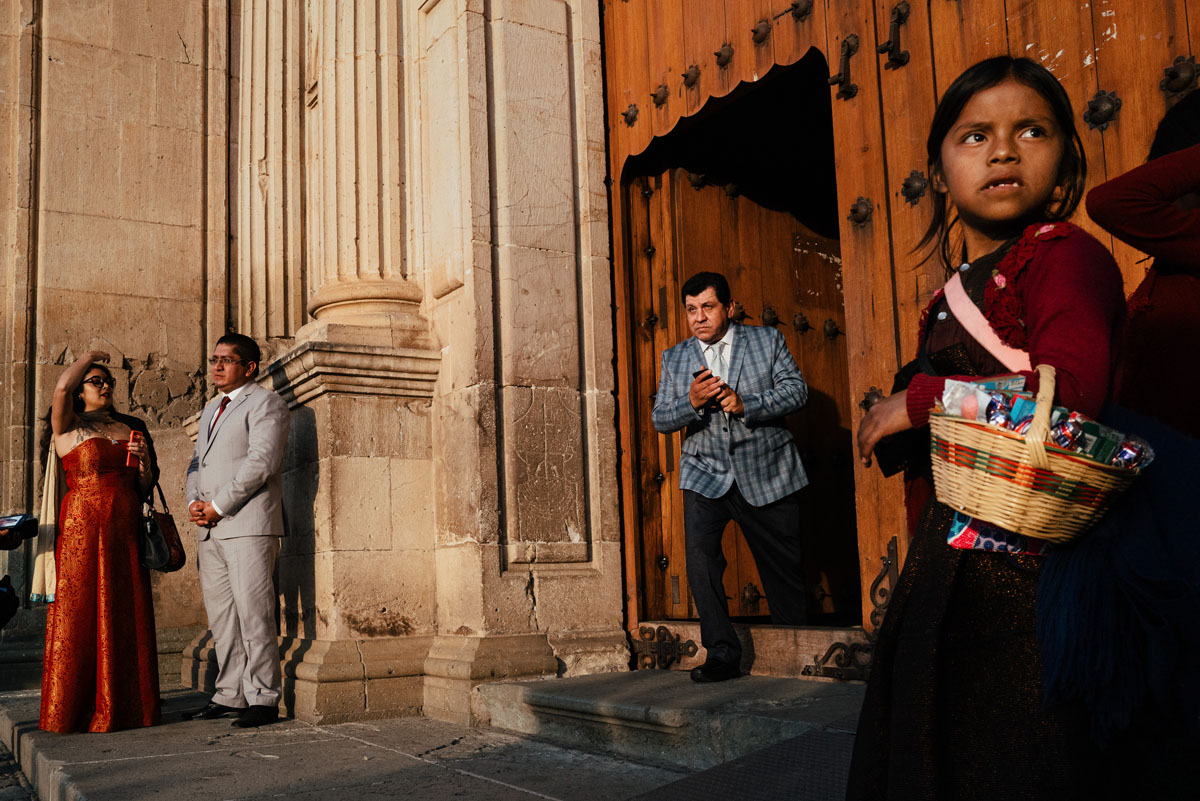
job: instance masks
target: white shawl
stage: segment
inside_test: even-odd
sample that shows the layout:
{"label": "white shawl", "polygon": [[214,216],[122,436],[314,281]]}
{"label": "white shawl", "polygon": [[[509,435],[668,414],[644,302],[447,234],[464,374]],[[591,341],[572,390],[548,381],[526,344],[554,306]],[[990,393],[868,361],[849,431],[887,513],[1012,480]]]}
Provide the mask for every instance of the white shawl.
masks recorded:
{"label": "white shawl", "polygon": [[42,500],[38,524],[38,533],[30,598],[32,602],[53,602],[55,598],[56,576],[55,548],[57,533],[57,522],[62,498],[65,494],[66,489],[60,461],[52,441],[46,459],[46,470],[43,486]]}

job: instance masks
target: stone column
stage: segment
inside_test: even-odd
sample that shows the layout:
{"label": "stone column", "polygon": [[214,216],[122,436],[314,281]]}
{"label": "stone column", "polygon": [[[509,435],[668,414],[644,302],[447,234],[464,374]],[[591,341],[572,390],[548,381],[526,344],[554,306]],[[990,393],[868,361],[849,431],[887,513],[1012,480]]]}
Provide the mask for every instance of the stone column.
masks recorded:
{"label": "stone column", "polygon": [[348,337],[374,345],[426,345],[428,325],[418,314],[423,290],[406,278],[403,146],[399,3],[372,0],[333,0],[309,3],[309,62],[306,81],[308,162],[309,255],[313,290],[307,308],[316,320],[304,333],[306,338],[341,339]]}
{"label": "stone column", "polygon": [[[304,254],[308,319],[263,379],[289,401],[294,412],[284,477],[288,527],[279,567],[286,708],[297,717],[318,722],[418,713],[468,723],[486,717],[472,689],[483,680],[626,669],[629,657],[623,630],[611,349],[611,309],[598,10],[597,0],[420,0],[306,0],[302,92],[284,102],[303,104]],[[272,187],[287,157],[247,165],[250,152],[237,156],[247,176],[241,196]],[[242,77],[241,118],[260,93],[246,82],[291,69],[277,65]],[[270,267],[249,258],[250,285],[269,285]],[[276,0],[242,0],[246,15]],[[286,47],[269,58],[292,58]]]}
{"label": "stone column", "polygon": [[[309,0],[304,5],[303,85],[287,100],[304,108],[305,244],[308,322],[296,331],[293,346],[271,365],[266,379],[293,407],[291,438],[284,467],[285,509],[289,530],[278,566],[286,706],[292,715],[317,723],[418,713],[422,705],[422,666],[435,628],[430,404],[440,359],[421,314],[422,288],[406,276],[405,141],[400,126],[404,67],[400,55],[400,4],[390,0]],[[243,109],[255,94],[247,87]],[[291,59],[295,51],[272,57]]]}

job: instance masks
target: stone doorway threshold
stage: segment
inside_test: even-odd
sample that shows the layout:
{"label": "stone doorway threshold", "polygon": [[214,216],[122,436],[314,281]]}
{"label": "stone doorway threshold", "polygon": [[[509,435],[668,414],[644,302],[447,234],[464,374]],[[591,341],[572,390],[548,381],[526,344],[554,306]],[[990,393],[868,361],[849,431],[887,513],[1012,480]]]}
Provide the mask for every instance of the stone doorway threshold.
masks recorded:
{"label": "stone doorway threshold", "polygon": [[486,709],[492,726],[533,736],[572,747],[594,749],[642,761],[693,770],[710,768],[745,756],[777,743],[800,737],[807,738],[807,751],[848,754],[865,688],[864,684],[749,676],[714,684],[697,684],[681,671],[642,670],[537,681],[485,683],[474,690]]}
{"label": "stone doorway threshold", "polygon": [[[742,671],[751,675],[784,678],[832,679],[865,679],[870,656],[870,640],[863,628],[797,627],[734,623],[743,648]],[[701,645],[699,621],[661,620],[641,622],[629,633],[638,665],[687,671],[704,663],[707,652]]]}

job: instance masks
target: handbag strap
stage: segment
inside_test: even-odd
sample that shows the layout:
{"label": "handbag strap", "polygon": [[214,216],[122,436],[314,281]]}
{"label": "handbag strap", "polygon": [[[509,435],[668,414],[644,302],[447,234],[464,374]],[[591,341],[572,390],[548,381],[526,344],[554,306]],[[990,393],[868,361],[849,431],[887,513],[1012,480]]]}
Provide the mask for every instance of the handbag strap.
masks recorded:
{"label": "handbag strap", "polygon": [[1007,368],[1015,372],[1027,372],[1033,370],[1028,352],[1005,345],[991,327],[983,313],[971,300],[961,282],[960,274],[955,273],[945,286],[945,295],[948,305],[958,321],[971,336],[994,357]]}
{"label": "handbag strap", "polygon": [[[168,507],[162,490],[160,484],[156,480],[154,487],[157,491],[164,511],[168,511]],[[151,509],[154,510],[154,495],[152,491],[148,496],[147,501]]]}

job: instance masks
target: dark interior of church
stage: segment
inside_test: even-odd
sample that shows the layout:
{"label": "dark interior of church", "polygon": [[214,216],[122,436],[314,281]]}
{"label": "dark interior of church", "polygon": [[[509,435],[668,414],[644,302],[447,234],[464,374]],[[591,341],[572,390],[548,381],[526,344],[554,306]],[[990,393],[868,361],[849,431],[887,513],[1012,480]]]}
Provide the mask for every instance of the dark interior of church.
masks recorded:
{"label": "dark interior of church", "polygon": [[713,99],[694,116],[682,119],[670,134],[656,138],[643,153],[628,160],[624,176],[653,175],[678,166],[690,171],[690,180],[726,187],[726,191],[738,193],[767,208],[789,212],[812,231],[835,240],[839,236],[831,104],[831,93],[827,84],[828,66],[822,54],[814,49],[796,64],[771,70],[763,79],[752,84],[742,84],[725,97]]}

